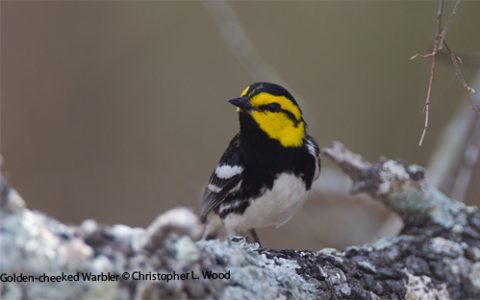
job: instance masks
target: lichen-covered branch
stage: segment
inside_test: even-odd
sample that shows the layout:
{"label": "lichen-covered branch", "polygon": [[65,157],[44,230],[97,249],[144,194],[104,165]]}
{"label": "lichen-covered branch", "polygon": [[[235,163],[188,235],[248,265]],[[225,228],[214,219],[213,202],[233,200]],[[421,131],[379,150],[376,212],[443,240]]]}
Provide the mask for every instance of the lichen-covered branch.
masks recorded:
{"label": "lichen-covered branch", "polygon": [[186,208],[175,208],[161,215],[146,229],[119,225],[107,226],[88,219],[78,226],[67,226],[44,214],[27,209],[18,194],[1,179],[0,190],[0,299],[33,298],[66,299],[151,299],[167,297],[180,298],[266,299],[473,299],[480,294],[480,217],[478,210],[446,197],[424,180],[424,170],[418,166],[406,166],[397,161],[383,159],[377,163],[369,163],[339,143],[322,151],[340,166],[353,180],[353,192],[364,192],[384,203],[402,217],[405,227],[399,236],[341,250],[327,249],[315,251],[263,249],[240,238],[232,241],[198,241],[202,228],[196,215]]}

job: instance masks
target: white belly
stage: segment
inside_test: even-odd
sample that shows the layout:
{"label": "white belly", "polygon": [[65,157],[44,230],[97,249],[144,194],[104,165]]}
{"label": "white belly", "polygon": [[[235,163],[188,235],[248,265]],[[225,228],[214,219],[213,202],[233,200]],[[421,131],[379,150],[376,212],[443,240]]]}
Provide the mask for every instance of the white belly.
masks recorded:
{"label": "white belly", "polygon": [[302,205],[306,197],[307,193],[305,185],[302,179],[292,174],[282,174],[275,179],[272,189],[266,191],[262,197],[252,201],[246,210],[243,215],[233,214],[228,215],[224,221],[227,231],[231,233],[238,233],[249,229],[276,225],[278,227],[288,221]]}

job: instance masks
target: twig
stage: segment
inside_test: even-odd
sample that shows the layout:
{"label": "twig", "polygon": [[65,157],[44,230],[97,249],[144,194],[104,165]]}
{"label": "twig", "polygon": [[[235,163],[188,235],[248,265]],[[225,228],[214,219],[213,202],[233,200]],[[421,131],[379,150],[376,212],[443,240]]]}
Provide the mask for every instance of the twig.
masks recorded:
{"label": "twig", "polygon": [[[419,56],[425,58],[432,57],[430,73],[427,89],[427,94],[425,100],[423,109],[423,113],[425,117],[423,130],[419,142],[419,146],[421,146],[425,137],[429,123],[429,108],[431,101],[431,94],[435,72],[436,66],[436,55],[439,49],[439,47],[442,33],[446,34],[446,30],[442,30],[442,20],[444,5],[444,0],[439,0],[437,10],[437,25],[435,38],[434,40],[432,52],[428,54]],[[420,55],[416,54],[410,59],[414,59]]]}
{"label": "twig", "polygon": [[[438,50],[441,50],[443,46],[446,36],[448,28],[453,21],[453,20],[457,13],[461,0],[456,0],[456,1],[448,19],[445,25],[442,30],[438,43]],[[437,19],[438,17],[438,10],[437,12]],[[442,0],[441,0],[442,2],[444,1]],[[443,6],[442,9],[443,11]]]}
{"label": "twig", "polygon": [[431,65],[427,91],[424,104],[423,111],[424,117],[425,115],[423,130],[418,144],[421,146],[422,145],[428,128],[429,122],[429,109],[431,102],[431,95],[434,77],[435,77],[436,63],[436,57],[438,53],[442,48],[445,40],[449,25],[453,22],[454,17],[456,16],[457,12],[460,2],[460,0],[456,0],[449,17],[446,23],[442,27],[442,22],[444,7],[444,0],[439,0],[438,2],[436,24],[436,31],[435,38],[433,43],[432,52],[427,54],[417,54],[411,57],[412,60],[418,57],[427,58],[431,57]]}
{"label": "twig", "polygon": [[430,97],[431,99],[431,94],[433,83],[435,73],[436,65],[436,54],[432,55],[432,60],[430,73],[428,85],[427,92],[423,109],[423,113],[425,117],[423,130],[419,141],[419,146],[421,146],[425,137],[429,123],[429,107],[431,102]]}
{"label": "twig", "polygon": [[480,115],[480,111],[476,104],[475,105],[475,100],[473,96],[476,91],[466,83],[465,79],[461,70],[459,64],[463,63],[462,62],[461,58],[454,53],[450,48],[446,42],[445,40],[443,43],[451,59],[455,72],[456,75],[462,85],[468,96],[471,107],[471,109],[475,112]]}
{"label": "twig", "polygon": [[[480,69],[480,56],[475,54],[467,53],[461,53],[455,52],[456,56],[460,59],[461,57],[461,64],[464,69],[467,68],[471,70],[475,70]],[[448,52],[446,51],[442,51],[437,54],[438,62],[450,62],[451,58]]]}

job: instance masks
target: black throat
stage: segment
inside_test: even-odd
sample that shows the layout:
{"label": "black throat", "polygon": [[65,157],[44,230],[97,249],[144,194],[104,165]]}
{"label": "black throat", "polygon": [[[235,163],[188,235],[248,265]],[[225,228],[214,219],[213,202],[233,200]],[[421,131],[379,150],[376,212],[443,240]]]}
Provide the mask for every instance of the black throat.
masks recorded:
{"label": "black throat", "polygon": [[[247,152],[254,151],[252,152],[257,152],[262,149],[266,151],[280,151],[282,147],[279,141],[274,139],[269,138],[267,134],[262,130],[249,113],[240,111],[239,115],[240,127],[240,140],[243,146],[247,148]],[[256,153],[249,153],[254,155]],[[258,150],[254,149],[258,147]]]}
{"label": "black throat", "polygon": [[312,166],[314,167],[314,163],[313,159],[304,145],[297,147],[283,147],[278,140],[270,138],[258,125],[255,121],[248,113],[240,112],[239,116],[240,120],[240,131],[241,155],[245,165],[245,176],[256,179],[253,181],[267,183],[267,187],[270,187],[277,174],[284,172],[291,173],[300,176],[305,176],[306,185],[309,189],[313,177]]}

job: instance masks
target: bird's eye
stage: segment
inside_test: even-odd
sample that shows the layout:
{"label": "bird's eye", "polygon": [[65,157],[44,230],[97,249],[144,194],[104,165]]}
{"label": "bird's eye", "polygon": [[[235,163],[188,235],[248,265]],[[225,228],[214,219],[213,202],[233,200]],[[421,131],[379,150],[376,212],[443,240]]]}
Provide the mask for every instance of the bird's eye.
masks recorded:
{"label": "bird's eye", "polygon": [[267,110],[273,112],[278,112],[282,109],[281,108],[280,104],[276,103],[271,103],[269,104],[263,105],[260,107],[264,110]]}

